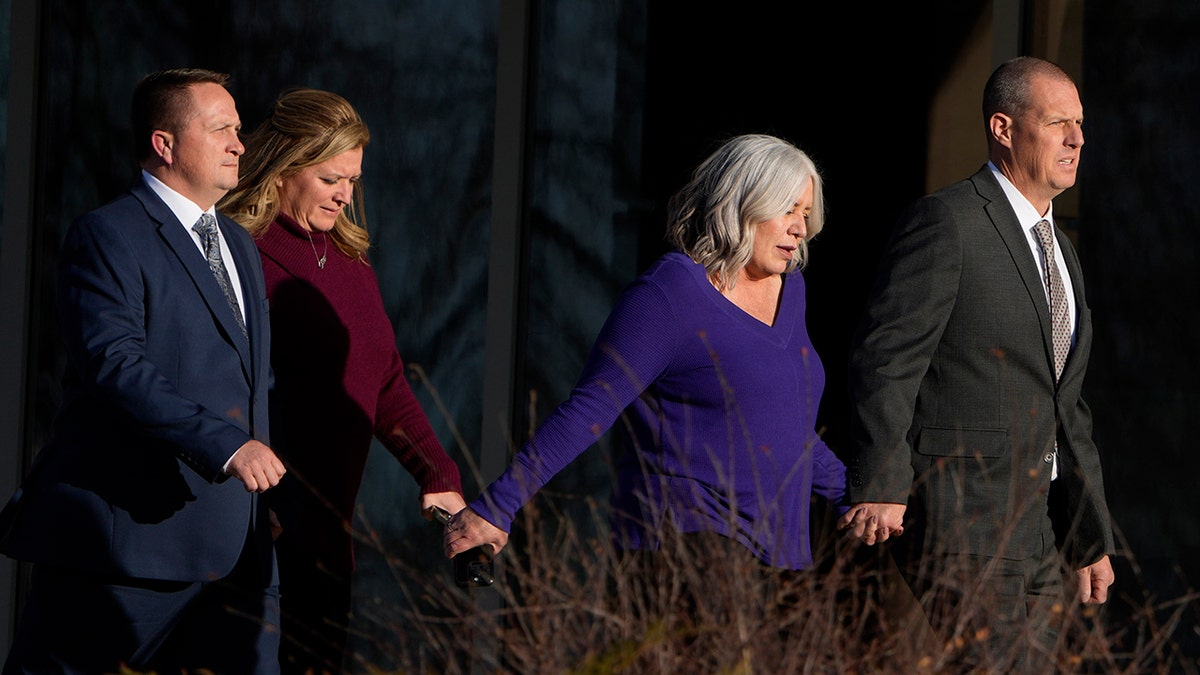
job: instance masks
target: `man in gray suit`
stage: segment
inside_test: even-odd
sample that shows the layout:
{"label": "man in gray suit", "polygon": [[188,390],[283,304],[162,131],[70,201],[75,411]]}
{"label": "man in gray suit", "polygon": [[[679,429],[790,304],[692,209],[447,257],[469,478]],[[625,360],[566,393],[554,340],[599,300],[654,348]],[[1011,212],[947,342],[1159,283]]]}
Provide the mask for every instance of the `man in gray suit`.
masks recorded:
{"label": "man in gray suit", "polygon": [[[1083,143],[1083,111],[1075,84],[1056,64],[1023,56],[997,67],[985,87],[983,109],[990,161],[972,176],[915,202],[900,220],[886,249],[880,274],[851,352],[853,455],[848,477],[852,508],[838,524],[870,545],[906,533],[890,545],[903,574],[941,638],[966,637],[962,660],[1002,671],[1047,667],[1061,624],[1065,569],[1072,569],[1077,602],[1103,604],[1114,576],[1109,558],[1114,546],[1089,408],[1080,397],[1093,333],[1079,261],[1070,240],[1053,225],[1052,199],[1073,185]],[[1054,307],[1061,324],[1055,341]]]}

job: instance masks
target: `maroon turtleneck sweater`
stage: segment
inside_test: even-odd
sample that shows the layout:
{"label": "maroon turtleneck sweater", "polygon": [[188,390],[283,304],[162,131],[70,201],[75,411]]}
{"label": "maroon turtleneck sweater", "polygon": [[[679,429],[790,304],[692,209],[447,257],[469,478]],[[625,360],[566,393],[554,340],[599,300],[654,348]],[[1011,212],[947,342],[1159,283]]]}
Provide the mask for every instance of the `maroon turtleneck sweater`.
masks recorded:
{"label": "maroon turtleneck sweater", "polygon": [[[272,337],[271,358],[274,375],[270,412],[272,444],[289,468],[280,485],[264,494],[288,535],[302,540],[325,563],[344,572],[354,569],[352,540],[346,528],[351,519],[372,439],[377,437],[415,479],[423,494],[462,490],[459,469],[440,444],[409,385],[373,269],[363,260],[346,258],[321,231],[309,233],[288,216],[281,214],[258,240],[269,301]],[[321,254],[327,259],[323,269],[317,265]]]}

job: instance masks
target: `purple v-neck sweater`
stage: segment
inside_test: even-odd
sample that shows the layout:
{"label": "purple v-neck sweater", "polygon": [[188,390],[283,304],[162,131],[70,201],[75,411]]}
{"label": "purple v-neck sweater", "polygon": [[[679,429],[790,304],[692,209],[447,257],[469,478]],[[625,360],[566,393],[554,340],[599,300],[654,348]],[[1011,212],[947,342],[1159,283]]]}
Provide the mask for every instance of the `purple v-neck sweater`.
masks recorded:
{"label": "purple v-neck sweater", "polygon": [[[462,490],[458,468],[442,447],[408,382],[373,269],[363,261],[340,254],[322,232],[308,233],[282,213],[257,241],[269,298],[272,333],[271,358],[275,381],[270,397],[271,442],[289,467],[282,483],[265,494],[285,529],[328,564],[345,572],[353,569],[352,539],[345,526],[350,523],[372,439],[377,437],[415,479],[423,494]],[[326,257],[324,269],[317,267],[318,252]]]}
{"label": "purple v-neck sweater", "polygon": [[823,496],[844,513],[845,468],[815,432],[815,417],[826,379],[805,327],[805,283],[799,271],[786,276],[775,325],[767,326],[731,303],[709,283],[704,268],[677,251],[663,256],[623,292],[597,338],[577,384],[568,399],[549,415],[515,457],[510,467],[469,506],[487,520],[508,532],[515,514],[552,477],[616,423],[626,446],[614,495],[614,537],[618,546],[629,549],[655,549],[665,521],[682,532],[713,531],[737,540],[768,565],[792,570],[812,566],[809,514],[812,493]]}

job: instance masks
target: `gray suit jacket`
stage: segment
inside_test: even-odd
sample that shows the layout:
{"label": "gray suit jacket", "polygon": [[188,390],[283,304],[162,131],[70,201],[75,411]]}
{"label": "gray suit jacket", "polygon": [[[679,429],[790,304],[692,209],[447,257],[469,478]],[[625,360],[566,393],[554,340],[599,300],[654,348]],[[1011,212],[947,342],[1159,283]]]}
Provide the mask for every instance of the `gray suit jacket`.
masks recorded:
{"label": "gray suit jacket", "polygon": [[[904,525],[919,542],[948,552],[1023,558],[1038,551],[1050,528],[1070,561],[1081,567],[1114,550],[1097,449],[1092,439],[1091,413],[1081,396],[1093,331],[1079,260],[1068,238],[1055,231],[1074,287],[1078,337],[1059,382],[1055,382],[1050,318],[1044,288],[1027,239],[999,184],[985,166],[973,176],[917,201],[899,222],[885,251],[881,272],[852,349],[850,376],[854,454],[848,477],[851,501],[909,503]],[[1058,444],[1059,477],[1051,487],[1050,455]]]}

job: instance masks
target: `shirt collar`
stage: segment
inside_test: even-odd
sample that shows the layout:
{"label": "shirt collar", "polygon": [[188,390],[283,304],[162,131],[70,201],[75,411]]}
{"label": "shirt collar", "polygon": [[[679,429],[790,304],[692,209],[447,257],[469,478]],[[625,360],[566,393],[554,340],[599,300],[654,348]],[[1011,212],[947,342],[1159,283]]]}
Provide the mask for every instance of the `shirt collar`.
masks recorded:
{"label": "shirt collar", "polygon": [[987,165],[1003,190],[1023,229],[1028,230],[1041,220],[1045,219],[1053,223],[1053,206],[1052,201],[1044,217],[1037,210],[990,160]]}
{"label": "shirt collar", "polygon": [[190,231],[191,227],[198,221],[202,213],[208,213],[215,216],[215,207],[211,207],[206,211],[200,209],[198,205],[172,189],[147,171],[142,170],[142,176],[147,184],[163,201],[185,227]]}

